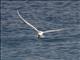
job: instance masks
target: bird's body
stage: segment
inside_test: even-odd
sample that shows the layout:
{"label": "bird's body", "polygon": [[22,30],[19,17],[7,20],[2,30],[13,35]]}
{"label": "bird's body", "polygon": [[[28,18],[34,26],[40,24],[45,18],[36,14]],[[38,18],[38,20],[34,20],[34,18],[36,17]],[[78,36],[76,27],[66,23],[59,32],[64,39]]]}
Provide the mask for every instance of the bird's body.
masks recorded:
{"label": "bird's body", "polygon": [[42,34],[46,33],[59,31],[62,31],[63,29],[51,30],[45,31],[41,31],[36,28],[31,24],[23,18],[20,14],[18,10],[17,11],[18,15],[21,19],[22,20],[28,25],[34,29],[37,33],[37,37],[40,38],[44,38],[44,35]]}
{"label": "bird's body", "polygon": [[37,37],[40,38],[44,38],[44,34],[43,36],[44,32],[43,31],[40,31],[37,33]]}

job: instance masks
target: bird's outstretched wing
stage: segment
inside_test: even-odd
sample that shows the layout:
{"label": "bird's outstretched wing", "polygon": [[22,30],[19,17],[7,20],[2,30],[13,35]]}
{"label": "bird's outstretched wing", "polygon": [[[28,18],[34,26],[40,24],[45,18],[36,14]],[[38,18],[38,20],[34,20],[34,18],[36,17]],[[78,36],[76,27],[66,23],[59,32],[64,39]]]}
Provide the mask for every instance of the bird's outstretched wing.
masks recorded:
{"label": "bird's outstretched wing", "polygon": [[56,30],[52,30],[44,31],[44,33],[53,32],[61,31],[65,29],[58,29]]}
{"label": "bird's outstretched wing", "polygon": [[18,16],[28,25],[38,32],[39,30],[36,28],[31,24],[23,18],[20,14],[18,10],[17,9]]}

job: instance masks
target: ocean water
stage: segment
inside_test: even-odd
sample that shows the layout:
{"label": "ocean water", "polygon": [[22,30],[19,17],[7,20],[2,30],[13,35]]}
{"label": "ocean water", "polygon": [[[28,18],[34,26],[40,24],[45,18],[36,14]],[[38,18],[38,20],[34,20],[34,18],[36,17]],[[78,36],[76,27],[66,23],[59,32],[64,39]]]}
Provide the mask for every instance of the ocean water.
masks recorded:
{"label": "ocean water", "polygon": [[[1,60],[80,60],[80,1],[1,1]],[[37,39],[36,36],[35,31],[23,22],[19,17],[16,11],[17,9],[21,12],[20,13],[24,18],[25,19],[32,24],[38,29],[43,31],[51,29],[58,29],[62,28],[66,29],[62,31],[61,32],[47,33],[45,35],[46,37],[42,39]]]}

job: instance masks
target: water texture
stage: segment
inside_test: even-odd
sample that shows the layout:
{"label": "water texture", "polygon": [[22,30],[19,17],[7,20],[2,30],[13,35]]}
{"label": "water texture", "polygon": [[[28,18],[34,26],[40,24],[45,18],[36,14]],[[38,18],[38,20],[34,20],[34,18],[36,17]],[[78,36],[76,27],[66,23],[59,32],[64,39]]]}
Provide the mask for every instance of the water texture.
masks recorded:
{"label": "water texture", "polygon": [[[80,1],[1,1],[1,60],[80,60]],[[43,39],[37,39],[36,36],[35,31],[24,23],[18,16],[17,11],[16,13],[17,8],[20,12],[20,13],[24,18],[25,19],[36,27],[37,27],[37,29],[45,31],[44,30],[54,29],[65,28],[65,30],[60,32],[48,33],[44,35],[47,36]],[[69,29],[66,29],[67,28]]]}

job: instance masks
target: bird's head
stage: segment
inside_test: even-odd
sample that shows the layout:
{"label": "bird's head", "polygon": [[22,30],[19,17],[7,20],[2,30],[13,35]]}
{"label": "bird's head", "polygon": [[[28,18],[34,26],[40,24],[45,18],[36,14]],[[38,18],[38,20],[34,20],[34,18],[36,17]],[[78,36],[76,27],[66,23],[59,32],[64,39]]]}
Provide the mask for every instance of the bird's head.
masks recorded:
{"label": "bird's head", "polygon": [[38,35],[43,35],[43,33],[44,32],[40,31],[39,30]]}

